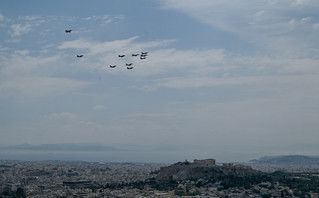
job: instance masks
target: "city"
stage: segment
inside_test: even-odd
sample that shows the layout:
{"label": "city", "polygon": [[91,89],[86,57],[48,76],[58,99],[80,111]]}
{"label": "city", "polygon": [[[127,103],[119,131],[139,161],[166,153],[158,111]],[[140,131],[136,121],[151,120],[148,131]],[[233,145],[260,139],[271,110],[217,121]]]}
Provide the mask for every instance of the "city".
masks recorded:
{"label": "city", "polygon": [[[264,174],[259,174],[263,172],[254,170],[248,166],[242,165],[225,164],[219,165],[214,164],[210,165],[198,163],[198,161],[206,161],[204,160],[193,161],[197,163],[186,162],[181,162],[171,165],[164,164],[122,163],[108,163],[75,161],[22,161],[2,160],[0,163],[0,197],[29,197],[33,198],[48,197],[81,197],[85,198],[106,197],[166,197],[164,198],[191,197],[205,198],[212,197],[308,197],[315,198],[319,196],[313,191],[305,192],[297,191],[292,184],[286,185],[285,181],[275,180]],[[224,174],[223,176],[219,175],[217,181],[212,177],[195,178],[179,180],[159,181],[157,177],[165,170],[172,169],[176,170],[176,166],[181,169],[192,167],[197,169],[201,167],[207,172],[208,168],[231,168],[236,170],[243,169],[252,170],[258,174],[251,177],[245,174],[245,178],[253,178],[257,182],[249,183],[240,183],[242,177],[235,177],[231,175],[232,181],[227,183],[230,177]],[[301,177],[293,176],[291,181],[301,181],[318,182],[319,176],[318,172],[310,175],[305,174]]]}

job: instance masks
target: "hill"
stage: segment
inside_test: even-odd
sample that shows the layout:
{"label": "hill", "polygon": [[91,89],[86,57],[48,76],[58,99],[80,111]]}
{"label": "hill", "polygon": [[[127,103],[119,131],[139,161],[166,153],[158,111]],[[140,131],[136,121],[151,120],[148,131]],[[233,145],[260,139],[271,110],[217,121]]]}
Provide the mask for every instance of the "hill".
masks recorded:
{"label": "hill", "polygon": [[167,180],[174,180],[178,181],[185,180],[204,179],[202,178],[216,179],[227,176],[240,177],[245,177],[255,175],[260,173],[255,170],[253,170],[250,166],[229,164],[229,163],[221,165],[216,165],[214,159],[207,159],[205,160],[194,160],[194,163],[187,162],[179,162],[167,167],[161,167],[156,179],[160,181]]}
{"label": "hill", "polygon": [[319,165],[319,157],[315,157],[300,155],[287,155],[285,156],[267,156],[263,157],[258,160],[251,160],[250,163],[262,164],[266,164],[291,165]]}
{"label": "hill", "polygon": [[16,150],[35,151],[119,151],[120,149],[112,147],[113,146],[108,146],[96,144],[75,143],[55,144],[49,144],[33,145],[25,143],[26,144],[14,145],[15,146],[0,147],[0,149],[12,150]]}

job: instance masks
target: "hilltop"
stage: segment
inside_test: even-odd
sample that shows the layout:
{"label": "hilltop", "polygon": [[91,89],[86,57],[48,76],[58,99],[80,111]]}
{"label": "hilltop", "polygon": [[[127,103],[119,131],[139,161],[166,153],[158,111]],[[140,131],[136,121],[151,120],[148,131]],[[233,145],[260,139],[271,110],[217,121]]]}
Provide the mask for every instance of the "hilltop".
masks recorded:
{"label": "hilltop", "polygon": [[318,173],[319,165],[319,157],[308,156],[300,155],[288,155],[284,156],[266,156],[261,158],[257,160],[251,160],[250,159],[249,164],[252,168],[265,172],[273,172],[278,170],[282,171],[298,173],[309,172],[313,172]]}
{"label": "hilltop", "polygon": [[226,176],[243,177],[255,175],[259,173],[259,171],[253,170],[250,166],[240,165],[234,165],[230,163],[225,163],[221,165],[216,165],[215,159],[207,159],[205,160],[196,160],[192,163],[187,161],[183,162],[179,162],[167,167],[161,167],[156,179],[160,181],[167,180],[174,180],[178,181],[183,180],[187,180],[205,178],[215,179]]}
{"label": "hilltop", "polygon": [[319,165],[319,157],[315,157],[300,155],[288,155],[284,156],[265,156],[263,157],[258,160],[252,160],[249,162],[254,163],[274,164],[301,165]]}

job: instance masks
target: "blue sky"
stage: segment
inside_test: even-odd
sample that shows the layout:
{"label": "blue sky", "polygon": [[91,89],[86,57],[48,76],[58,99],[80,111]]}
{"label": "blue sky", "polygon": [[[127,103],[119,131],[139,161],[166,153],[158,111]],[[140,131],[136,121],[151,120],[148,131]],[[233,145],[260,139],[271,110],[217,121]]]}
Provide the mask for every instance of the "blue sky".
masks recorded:
{"label": "blue sky", "polygon": [[[297,154],[318,155],[319,125],[319,38],[319,18],[318,14],[319,2],[312,0],[245,0],[241,1],[217,0],[182,0],[151,0],[88,1],[84,0],[52,1],[31,0],[27,1],[3,0],[0,5],[0,145],[5,146],[27,143],[32,144],[89,143],[148,150],[162,148],[158,161],[165,161],[166,154],[179,160],[198,158],[215,158],[226,161],[245,160],[265,155],[286,154]],[[130,54],[148,51],[148,59],[142,60]],[[133,63],[134,68],[128,71],[124,63]],[[65,33],[65,29],[73,29],[69,35]],[[83,54],[84,58],[77,58],[76,54]],[[118,54],[126,54],[125,58],[119,58]],[[117,67],[109,68],[114,63]]]}

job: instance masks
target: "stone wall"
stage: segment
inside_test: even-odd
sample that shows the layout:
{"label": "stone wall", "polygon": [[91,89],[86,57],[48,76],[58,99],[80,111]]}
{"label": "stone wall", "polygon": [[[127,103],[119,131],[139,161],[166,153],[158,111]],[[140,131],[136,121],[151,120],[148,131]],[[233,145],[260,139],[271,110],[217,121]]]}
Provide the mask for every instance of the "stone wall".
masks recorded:
{"label": "stone wall", "polygon": [[194,166],[215,166],[216,164],[216,160],[214,159],[197,160],[195,158],[193,165]]}

